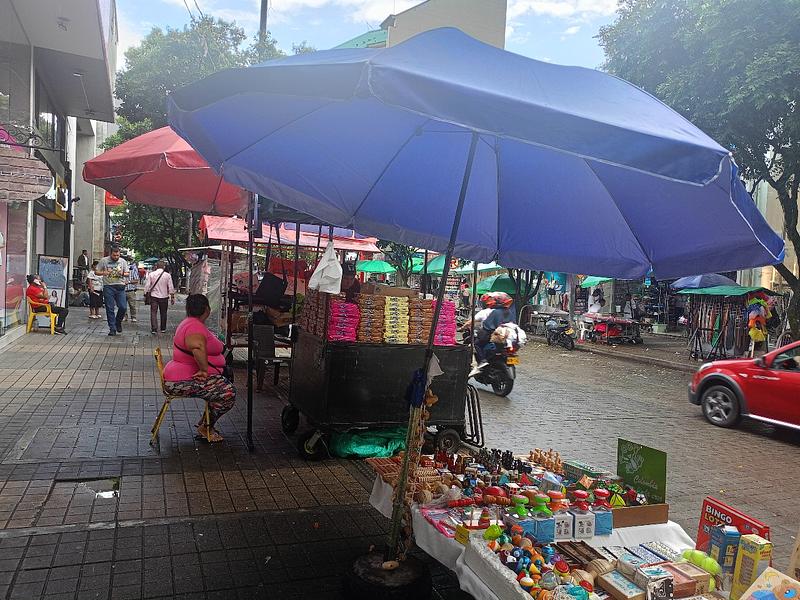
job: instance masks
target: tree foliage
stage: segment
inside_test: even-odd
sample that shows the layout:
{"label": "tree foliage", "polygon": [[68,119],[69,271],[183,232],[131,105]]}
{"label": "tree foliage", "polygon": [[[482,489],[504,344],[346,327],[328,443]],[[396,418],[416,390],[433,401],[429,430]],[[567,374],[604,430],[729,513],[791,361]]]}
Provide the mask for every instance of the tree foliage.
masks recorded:
{"label": "tree foliage", "polygon": [[388,241],[378,240],[377,245],[383,253],[387,262],[393,266],[396,270],[397,284],[401,286],[406,286],[413,269],[413,257],[417,251],[414,247]]}
{"label": "tree foliage", "polygon": [[152,122],[149,118],[136,122],[132,122],[124,117],[120,116],[116,118],[117,131],[113,134],[107,137],[102,144],[102,149],[107,150],[139,136],[152,130],[153,126]]}
{"label": "tree foliage", "polygon": [[[800,231],[798,227],[798,188],[800,184],[800,117],[797,104],[800,94],[800,1],[790,0],[621,0],[617,21],[601,29],[598,37],[606,55],[605,69],[649,91],[692,121],[712,137],[732,151],[744,178],[752,182],[765,181],[775,190],[783,210],[786,238],[800,256]],[[777,269],[795,293],[789,318],[796,338],[800,334],[800,279],[784,265],[776,265]]]}

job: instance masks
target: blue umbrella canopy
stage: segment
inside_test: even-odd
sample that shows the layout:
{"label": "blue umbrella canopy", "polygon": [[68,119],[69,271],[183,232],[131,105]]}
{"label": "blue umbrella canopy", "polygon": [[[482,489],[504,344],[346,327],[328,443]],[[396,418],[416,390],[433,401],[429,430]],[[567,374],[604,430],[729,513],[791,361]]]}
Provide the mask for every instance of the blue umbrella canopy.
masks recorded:
{"label": "blue umbrella canopy", "polygon": [[[224,70],[168,96],[169,123],[227,180],[324,221],[384,239],[445,252],[463,184],[465,201],[454,255],[479,262],[497,261],[506,266],[576,273],[595,272],[626,279],[642,278],[651,268],[659,278],[737,269],[780,262],[784,243],[765,223],[743,186],[729,152],[663,103],[627,82],[595,70],[541,63],[482,43],[455,29],[436,29],[386,49],[341,49],[287,57],[252,67]],[[594,224],[576,236],[566,213],[583,215]],[[530,223],[549,223],[531,235]]]}
{"label": "blue umbrella canopy", "polygon": [[672,283],[670,287],[677,290],[684,289],[698,289],[715,287],[720,286],[738,286],[736,282],[726,276],[715,273],[701,275],[689,276],[681,278]]}

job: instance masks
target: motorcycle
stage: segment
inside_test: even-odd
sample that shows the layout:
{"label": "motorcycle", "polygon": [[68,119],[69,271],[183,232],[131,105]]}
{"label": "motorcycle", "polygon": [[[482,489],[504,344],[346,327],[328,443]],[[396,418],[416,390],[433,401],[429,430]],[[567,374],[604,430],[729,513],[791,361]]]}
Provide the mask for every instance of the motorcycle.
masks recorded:
{"label": "motorcycle", "polygon": [[573,336],[575,332],[571,325],[560,325],[554,320],[547,321],[546,340],[549,345],[559,345],[571,351],[575,349],[575,342]]}
{"label": "motorcycle", "polygon": [[475,380],[480,383],[490,386],[495,394],[502,397],[508,396],[512,391],[516,375],[516,367],[519,363],[519,358],[517,355],[517,348],[503,348],[489,357],[486,366],[474,375]]}

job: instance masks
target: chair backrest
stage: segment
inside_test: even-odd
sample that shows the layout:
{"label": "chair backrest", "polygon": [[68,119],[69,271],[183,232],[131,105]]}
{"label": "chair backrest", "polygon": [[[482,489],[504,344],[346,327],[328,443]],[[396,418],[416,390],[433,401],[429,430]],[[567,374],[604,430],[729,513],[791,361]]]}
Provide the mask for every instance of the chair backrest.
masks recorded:
{"label": "chair backrest", "polygon": [[160,378],[162,389],[163,390],[164,385],[165,381],[164,376],[164,366],[163,355],[160,347],[156,347],[153,351],[156,363]]}
{"label": "chair backrest", "polygon": [[253,325],[253,339],[255,346],[256,359],[275,358],[275,331],[273,325]]}

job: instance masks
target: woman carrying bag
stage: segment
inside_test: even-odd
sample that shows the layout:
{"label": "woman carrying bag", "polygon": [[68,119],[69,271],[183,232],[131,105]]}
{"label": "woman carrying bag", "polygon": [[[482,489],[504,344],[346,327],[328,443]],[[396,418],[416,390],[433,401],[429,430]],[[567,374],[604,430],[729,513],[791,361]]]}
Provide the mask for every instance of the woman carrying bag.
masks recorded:
{"label": "woman carrying bag", "polygon": [[150,306],[151,334],[156,334],[158,330],[158,314],[160,310],[160,331],[165,334],[167,325],[167,316],[168,302],[175,303],[175,291],[171,276],[165,271],[165,263],[162,261],[158,261],[155,269],[148,274],[146,281],[144,290],[145,294],[145,304]]}

